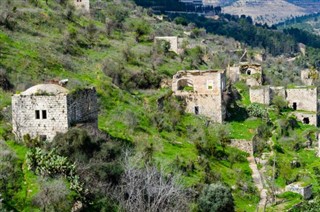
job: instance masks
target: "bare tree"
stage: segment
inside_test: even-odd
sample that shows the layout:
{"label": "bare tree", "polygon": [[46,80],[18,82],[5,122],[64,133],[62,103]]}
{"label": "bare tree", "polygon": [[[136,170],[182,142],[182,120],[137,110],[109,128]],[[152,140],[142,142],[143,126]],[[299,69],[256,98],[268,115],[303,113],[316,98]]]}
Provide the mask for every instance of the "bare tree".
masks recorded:
{"label": "bare tree", "polygon": [[130,212],[137,211],[144,211],[148,212],[159,211],[188,211],[192,196],[190,192],[182,187],[179,181],[179,177],[170,175],[166,176],[162,173],[158,171],[155,167],[151,166],[138,167],[143,160],[141,159],[143,156],[138,157],[138,161],[136,158],[130,158],[126,154],[125,165],[125,171],[122,177],[119,185],[114,188],[112,197],[118,201],[123,210]]}

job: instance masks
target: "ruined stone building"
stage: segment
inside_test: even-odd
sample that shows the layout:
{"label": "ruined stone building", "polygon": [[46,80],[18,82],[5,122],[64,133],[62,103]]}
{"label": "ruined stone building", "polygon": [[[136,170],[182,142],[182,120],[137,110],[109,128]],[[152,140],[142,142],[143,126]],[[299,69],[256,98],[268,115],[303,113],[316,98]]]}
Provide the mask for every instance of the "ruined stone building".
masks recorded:
{"label": "ruined stone building", "polygon": [[222,123],[225,118],[226,114],[226,108],[225,104],[223,100],[223,92],[226,86],[226,78],[225,71],[209,70],[205,71],[195,70],[190,71],[180,71],[176,73],[173,77],[172,88],[174,95],[184,98],[186,103],[186,112],[191,113],[198,115],[203,115],[210,118],[215,122]]}
{"label": "ruined stone building", "polygon": [[269,105],[272,101],[275,96],[280,96],[284,98],[288,102],[288,106],[294,110],[294,112],[292,112],[297,118],[299,120],[306,124],[310,124],[318,126],[318,113],[319,109],[318,104],[318,92],[317,87],[311,86],[297,86],[288,88],[282,87],[260,86],[255,87],[250,87],[250,101],[253,103],[257,103]]}
{"label": "ruined stone building", "polygon": [[155,42],[163,40],[166,41],[170,43],[170,47],[169,51],[172,51],[176,53],[176,54],[180,54],[181,52],[181,47],[180,47],[183,41],[183,38],[179,38],[176,36],[166,36],[162,37],[158,36],[154,38],[155,40]]}
{"label": "ruined stone building", "polygon": [[316,70],[304,69],[306,70],[302,70],[300,75],[301,77],[301,79],[302,83],[308,86],[314,85],[314,83],[318,78],[319,80],[319,72]]}
{"label": "ruined stone building", "polygon": [[73,0],[73,2],[76,8],[79,9],[80,9],[86,12],[90,12],[90,0]]}
{"label": "ruined stone building", "polygon": [[263,82],[262,81],[262,68],[260,64],[241,63],[239,66],[228,67],[227,72],[228,79],[232,82],[243,81],[249,86],[261,86]]}
{"label": "ruined stone building", "polygon": [[12,116],[13,132],[17,139],[22,139],[24,135],[29,134],[31,138],[38,138],[41,140],[51,141],[57,133],[65,133],[70,127],[80,123],[88,123],[97,128],[98,111],[97,104],[97,97],[95,88],[87,88],[81,89],[71,92],[65,88],[55,84],[40,84],[35,86],[34,86],[19,94],[15,94],[12,98]]}

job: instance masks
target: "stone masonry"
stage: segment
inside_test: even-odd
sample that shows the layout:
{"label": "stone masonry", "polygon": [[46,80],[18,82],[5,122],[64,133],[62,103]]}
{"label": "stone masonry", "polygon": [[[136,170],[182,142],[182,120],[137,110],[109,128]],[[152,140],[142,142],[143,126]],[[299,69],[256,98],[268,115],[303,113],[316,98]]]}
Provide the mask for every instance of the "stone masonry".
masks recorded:
{"label": "stone masonry", "polygon": [[288,191],[300,194],[302,195],[304,199],[310,199],[312,195],[312,185],[310,185],[304,186],[303,183],[299,182],[294,183],[290,184],[285,187],[285,191]]}
{"label": "stone masonry", "polygon": [[260,64],[251,63],[253,64],[247,63],[242,63],[238,66],[230,67],[229,66],[227,70],[228,80],[229,78],[231,82],[236,82],[240,80],[243,81],[245,81],[248,86],[261,86],[262,84],[262,68]]}
{"label": "stone masonry", "polygon": [[253,103],[267,104],[268,106],[272,101],[275,96],[281,96],[288,102],[288,106],[295,111],[291,113],[296,116],[298,120],[304,123],[313,125],[318,126],[318,113],[319,109],[318,104],[318,91],[316,87],[308,86],[298,86],[291,88],[277,87],[262,86],[258,87],[250,87],[250,101]]}
{"label": "stone masonry", "polygon": [[169,42],[170,44],[170,48],[169,50],[174,52],[178,54],[179,54],[179,40],[177,36],[167,36],[163,37],[155,37],[155,41],[159,40],[163,40]]}
{"label": "stone masonry", "polygon": [[73,0],[74,2],[75,7],[78,9],[80,9],[84,11],[89,12],[90,10],[90,0]]}
{"label": "stone masonry", "polygon": [[186,105],[186,112],[191,113],[198,115],[203,115],[210,118],[215,122],[222,123],[225,118],[226,112],[226,108],[225,104],[223,100],[223,92],[225,88],[226,84],[226,78],[225,71],[207,70],[208,71],[193,70],[191,71],[180,71],[176,73],[173,77],[172,88],[174,95],[179,96],[185,99]]}
{"label": "stone masonry", "polygon": [[28,89],[20,94],[15,94],[12,98],[12,114],[13,132],[17,139],[22,139],[24,135],[29,134],[31,138],[38,138],[41,140],[46,140],[51,141],[58,132],[65,133],[72,126],[78,123],[90,123],[96,127],[97,125],[98,110],[97,105],[97,98],[95,88],[86,88],[72,92],[56,84],[39,84]]}

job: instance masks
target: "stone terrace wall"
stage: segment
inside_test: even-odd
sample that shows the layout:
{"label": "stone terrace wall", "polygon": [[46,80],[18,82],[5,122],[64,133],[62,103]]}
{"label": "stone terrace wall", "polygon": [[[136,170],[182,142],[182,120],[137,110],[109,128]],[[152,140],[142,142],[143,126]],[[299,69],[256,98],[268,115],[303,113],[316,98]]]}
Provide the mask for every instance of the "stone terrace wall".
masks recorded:
{"label": "stone terrace wall", "polygon": [[232,139],[230,145],[231,146],[239,149],[250,154],[253,154],[254,151],[253,142],[251,141],[240,139]]}
{"label": "stone terrace wall", "polygon": [[74,4],[77,9],[81,9],[88,12],[90,11],[90,0],[73,0],[74,2]]}
{"label": "stone terrace wall", "polygon": [[179,53],[178,42],[178,37],[176,36],[166,36],[164,37],[155,37],[155,41],[160,40],[164,40],[170,43],[170,51],[172,51],[178,54]]}

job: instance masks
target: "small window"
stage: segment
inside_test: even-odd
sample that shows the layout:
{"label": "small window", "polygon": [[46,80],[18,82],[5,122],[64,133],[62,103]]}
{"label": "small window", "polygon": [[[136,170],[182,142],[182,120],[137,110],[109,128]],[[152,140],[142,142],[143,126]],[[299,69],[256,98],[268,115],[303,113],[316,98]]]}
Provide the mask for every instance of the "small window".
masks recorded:
{"label": "small window", "polygon": [[47,119],[47,111],[46,110],[42,110],[42,119]]}
{"label": "small window", "polygon": [[213,84],[214,84],[213,80],[207,80],[207,88],[208,90],[212,90],[213,88]]}
{"label": "small window", "polygon": [[36,119],[40,119],[40,112],[41,111],[37,110],[35,112],[35,117]]}
{"label": "small window", "polygon": [[247,75],[251,75],[251,70],[247,70]]}
{"label": "small window", "polygon": [[199,106],[195,106],[194,110],[195,108],[195,114],[198,115],[199,113]]}
{"label": "small window", "polygon": [[292,106],[293,108],[293,110],[297,110],[297,103],[295,101]]}
{"label": "small window", "polygon": [[304,125],[305,124],[309,124],[310,122],[309,118],[307,117],[306,116],[303,120]]}

